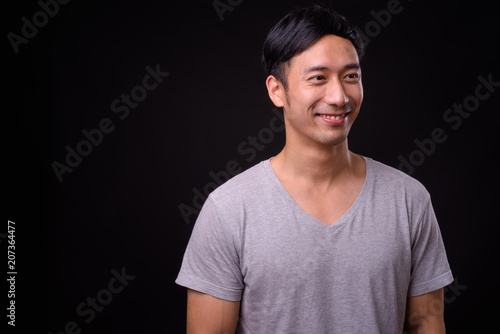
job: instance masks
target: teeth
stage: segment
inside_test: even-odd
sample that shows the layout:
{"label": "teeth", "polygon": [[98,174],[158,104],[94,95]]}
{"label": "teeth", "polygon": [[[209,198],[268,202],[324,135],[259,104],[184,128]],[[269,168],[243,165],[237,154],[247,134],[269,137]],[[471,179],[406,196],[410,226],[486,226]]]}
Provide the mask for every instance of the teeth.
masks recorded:
{"label": "teeth", "polygon": [[334,120],[338,120],[343,118],[347,115],[345,114],[338,116],[323,115],[319,115],[322,117],[327,118]]}

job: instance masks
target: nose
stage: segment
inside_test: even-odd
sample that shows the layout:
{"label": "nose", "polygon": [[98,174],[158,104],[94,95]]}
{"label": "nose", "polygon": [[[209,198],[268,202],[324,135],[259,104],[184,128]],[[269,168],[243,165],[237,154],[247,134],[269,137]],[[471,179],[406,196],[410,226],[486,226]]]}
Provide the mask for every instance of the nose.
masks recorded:
{"label": "nose", "polygon": [[339,80],[333,78],[328,82],[325,97],[325,102],[330,105],[338,107],[342,107],[349,102],[349,99],[345,93],[344,88]]}

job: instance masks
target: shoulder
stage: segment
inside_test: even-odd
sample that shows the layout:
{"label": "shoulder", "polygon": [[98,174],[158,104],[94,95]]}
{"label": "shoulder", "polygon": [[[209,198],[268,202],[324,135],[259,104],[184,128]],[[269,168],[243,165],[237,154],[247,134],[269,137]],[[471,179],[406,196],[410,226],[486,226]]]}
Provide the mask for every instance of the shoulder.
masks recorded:
{"label": "shoulder", "polygon": [[217,206],[231,206],[233,207],[256,198],[261,198],[269,189],[270,179],[268,174],[269,172],[265,165],[269,163],[269,160],[264,160],[230,179],[212,192],[209,196]]}
{"label": "shoulder", "polygon": [[397,169],[370,158],[365,158],[367,165],[370,165],[372,175],[375,188],[381,191],[391,193],[398,196],[403,196],[406,198],[416,200],[420,202],[427,202],[431,199],[429,193],[425,187],[421,182]]}

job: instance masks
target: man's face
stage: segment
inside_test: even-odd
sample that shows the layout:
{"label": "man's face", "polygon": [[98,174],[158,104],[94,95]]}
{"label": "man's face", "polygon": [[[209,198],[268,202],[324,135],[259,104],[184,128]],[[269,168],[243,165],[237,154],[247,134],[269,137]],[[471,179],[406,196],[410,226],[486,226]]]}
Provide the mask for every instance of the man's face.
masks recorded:
{"label": "man's face", "polygon": [[350,129],[359,112],[363,97],[363,92],[358,55],[352,43],[347,39],[332,35],[325,35],[317,41],[307,50],[292,58],[286,69],[288,88],[287,92],[283,92],[285,96],[283,103],[287,134],[287,138],[300,141],[305,144],[319,144],[331,146],[345,142]]}

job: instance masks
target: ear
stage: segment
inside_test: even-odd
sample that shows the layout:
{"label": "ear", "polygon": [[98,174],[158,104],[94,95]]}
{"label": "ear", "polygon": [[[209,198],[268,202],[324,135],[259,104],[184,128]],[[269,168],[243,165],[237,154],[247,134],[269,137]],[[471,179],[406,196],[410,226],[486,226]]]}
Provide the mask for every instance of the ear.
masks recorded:
{"label": "ear", "polygon": [[266,84],[269,96],[272,101],[276,107],[283,107],[285,104],[284,92],[284,88],[281,82],[278,81],[273,75],[269,75],[267,79],[266,80]]}

